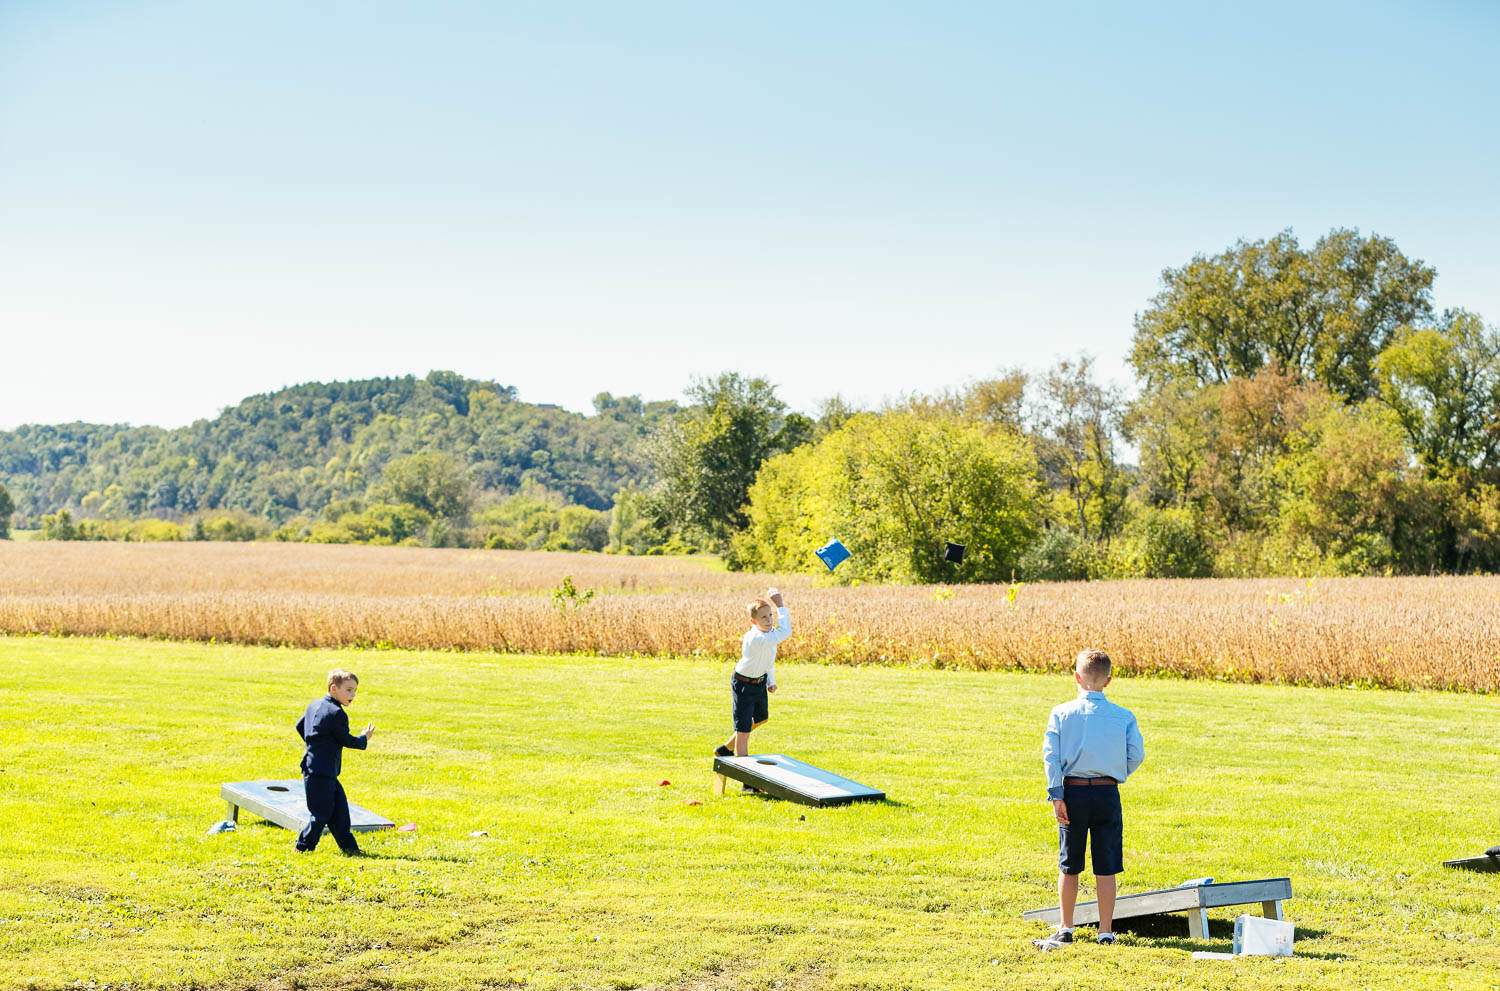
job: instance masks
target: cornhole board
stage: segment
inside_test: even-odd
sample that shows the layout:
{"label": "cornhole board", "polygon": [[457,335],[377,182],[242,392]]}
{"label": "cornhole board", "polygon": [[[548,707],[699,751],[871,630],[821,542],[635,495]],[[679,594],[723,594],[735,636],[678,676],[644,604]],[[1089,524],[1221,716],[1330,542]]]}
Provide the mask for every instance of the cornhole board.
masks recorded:
{"label": "cornhole board", "polygon": [[[1118,897],[1113,915],[1114,920],[1142,916],[1186,912],[1190,937],[1200,939],[1208,938],[1207,909],[1260,902],[1264,917],[1283,920],[1282,902],[1292,896],[1290,878],[1280,878],[1209,884],[1156,890]],[[1074,915],[1075,924],[1098,923],[1097,901],[1077,903]],[[1060,908],[1054,907],[1023,912],[1024,919],[1060,924]]]}
{"label": "cornhole board", "polygon": [[714,791],[716,795],[723,795],[727,779],[734,779],[775,797],[802,804],[817,806],[837,806],[859,801],[876,801],[885,799],[885,793],[781,754],[761,754],[742,757],[716,757],[714,761],[715,780]]}
{"label": "cornhole board", "polygon": [[1482,872],[1500,872],[1500,844],[1488,849],[1484,855],[1478,857],[1457,859],[1443,862],[1445,867]]}
{"label": "cornhole board", "polygon": [[[300,832],[311,817],[306,805],[303,781],[299,778],[287,780],[267,780],[226,783],[221,786],[221,797],[228,803],[228,820],[237,822],[240,808],[292,831]],[[349,803],[351,827],[354,832],[374,831],[394,828],[395,823],[353,803]]]}

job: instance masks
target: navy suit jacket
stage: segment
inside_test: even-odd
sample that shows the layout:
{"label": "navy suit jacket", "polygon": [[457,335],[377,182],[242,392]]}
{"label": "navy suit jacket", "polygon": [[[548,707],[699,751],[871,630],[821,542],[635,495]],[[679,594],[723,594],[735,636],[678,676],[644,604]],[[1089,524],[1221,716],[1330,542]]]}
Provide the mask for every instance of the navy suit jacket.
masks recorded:
{"label": "navy suit jacket", "polygon": [[296,724],[296,730],[307,746],[301,765],[302,773],[335,777],[340,774],[343,748],[366,749],[367,738],[350,734],[347,715],[342,706],[329,694],[309,705],[303,716]]}

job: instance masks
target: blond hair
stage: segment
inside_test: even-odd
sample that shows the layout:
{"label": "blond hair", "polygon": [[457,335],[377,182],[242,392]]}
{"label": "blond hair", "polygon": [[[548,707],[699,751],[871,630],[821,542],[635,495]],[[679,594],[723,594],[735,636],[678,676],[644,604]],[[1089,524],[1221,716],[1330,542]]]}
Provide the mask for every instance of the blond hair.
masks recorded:
{"label": "blond hair", "polygon": [[1091,685],[1101,684],[1111,677],[1112,669],[1112,663],[1108,654],[1102,650],[1091,648],[1082,651],[1076,656],[1075,669],[1080,676]]}
{"label": "blond hair", "polygon": [[747,604],[747,610],[749,615],[752,620],[759,609],[762,607],[770,608],[771,604],[765,597],[758,597]]}
{"label": "blond hair", "polygon": [[335,668],[328,673],[327,680],[327,686],[331,689],[347,681],[352,681],[356,684],[360,683],[357,675],[350,671],[340,668]]}

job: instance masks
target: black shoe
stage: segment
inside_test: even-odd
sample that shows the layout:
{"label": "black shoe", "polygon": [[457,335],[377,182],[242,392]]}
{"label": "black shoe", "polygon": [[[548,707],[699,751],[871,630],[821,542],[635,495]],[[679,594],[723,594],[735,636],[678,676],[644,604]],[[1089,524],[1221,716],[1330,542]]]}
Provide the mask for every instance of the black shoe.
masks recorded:
{"label": "black shoe", "polygon": [[718,757],[733,757],[735,752],[725,745],[720,745],[714,750],[714,755]]}
{"label": "black shoe", "polygon": [[1112,932],[1105,932],[1096,934],[1096,942],[1100,944],[1109,945],[1115,944],[1116,940],[1116,935]]}
{"label": "black shoe", "polygon": [[1073,930],[1059,928],[1055,933],[1044,939],[1033,940],[1033,945],[1038,949],[1044,951],[1056,950],[1074,942]]}
{"label": "black shoe", "polygon": [[364,852],[358,847],[350,849],[341,849],[342,854],[347,857],[359,857],[364,856]]}

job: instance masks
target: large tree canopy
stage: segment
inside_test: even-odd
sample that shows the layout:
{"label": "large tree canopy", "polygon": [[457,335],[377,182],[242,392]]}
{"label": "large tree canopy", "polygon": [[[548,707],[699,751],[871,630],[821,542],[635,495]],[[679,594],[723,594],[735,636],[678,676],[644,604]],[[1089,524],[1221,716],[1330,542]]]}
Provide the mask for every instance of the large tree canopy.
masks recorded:
{"label": "large tree canopy", "polygon": [[766,379],[725,372],[716,378],[695,382],[688,391],[689,404],[660,428],[651,445],[651,458],[659,485],[658,497],[662,513],[677,526],[722,548],[731,535],[745,528],[747,519],[743,511],[750,488],[763,462],[770,456],[789,451],[811,438],[814,422],[802,415],[789,412]]}
{"label": "large tree canopy", "polygon": [[[1021,554],[1038,533],[1044,513],[1043,488],[1031,443],[1012,429],[933,410],[907,409],[858,415],[817,442],[768,461],[750,493],[750,526],[736,541],[736,557],[755,568],[817,572],[823,567],[810,552],[835,534],[856,554],[837,574],[843,580],[970,581],[1007,580],[1015,575]],[[942,560],[946,541],[965,544],[968,551],[961,569]]]}
{"label": "large tree canopy", "polygon": [[1290,230],[1260,241],[1241,241],[1217,256],[1198,256],[1182,267],[1163,271],[1161,290],[1137,319],[1131,361],[1148,391],[1156,391],[1172,378],[1185,377],[1201,385],[1220,384],[1274,367],[1320,383],[1347,401],[1357,402],[1375,394],[1374,361],[1401,327],[1431,317],[1434,270],[1419,260],[1408,259],[1390,239],[1340,228],[1320,238],[1310,251],[1302,248]]}

